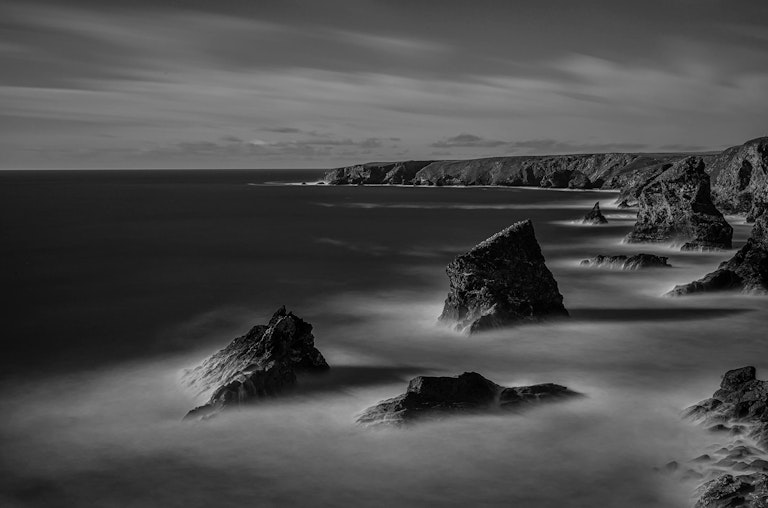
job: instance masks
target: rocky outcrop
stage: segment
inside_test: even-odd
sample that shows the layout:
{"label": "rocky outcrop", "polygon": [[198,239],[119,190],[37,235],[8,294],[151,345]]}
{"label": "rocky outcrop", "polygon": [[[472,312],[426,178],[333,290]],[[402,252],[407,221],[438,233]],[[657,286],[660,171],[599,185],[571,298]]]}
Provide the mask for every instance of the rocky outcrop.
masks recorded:
{"label": "rocky outcrop", "polygon": [[666,295],[672,296],[680,296],[692,294],[722,291],[738,291],[747,293],[768,294],[768,214],[762,213],[757,219],[747,242],[731,259],[720,264],[717,270],[696,281],[686,284],[677,286]]}
{"label": "rocky outcrop", "polygon": [[212,392],[208,403],[189,412],[186,418],[206,418],[227,408],[254,403],[260,399],[276,396],[292,389],[296,383],[296,373],[303,371],[324,371],[330,368],[320,352],[315,348],[311,325],[282,307],[274,313],[267,325],[257,325],[246,334],[235,339],[227,346],[207,359],[200,365],[183,373],[183,381],[200,393]]}
{"label": "rocky outcrop", "polygon": [[589,224],[593,225],[602,224],[607,224],[608,221],[601,212],[599,202],[596,202],[592,209],[584,216],[581,222],[584,224]]}
{"label": "rocky outcrop", "polygon": [[718,207],[722,210],[731,213],[748,213],[756,204],[768,202],[768,137],[761,137],[747,142],[741,145],[729,148],[716,155],[708,165],[708,171],[712,178],[712,189],[713,199]]}
{"label": "rocky outcrop", "polygon": [[406,393],[383,401],[365,410],[357,419],[358,423],[366,425],[393,425],[398,426],[429,418],[437,418],[460,414],[470,414],[506,410],[520,410],[533,403],[558,400],[578,394],[562,386],[554,384],[544,384],[521,387],[506,388],[498,385],[475,372],[466,372],[456,377],[436,377],[420,376],[410,380]]}
{"label": "rocky outcrop", "polygon": [[601,255],[580,261],[581,266],[622,270],[636,270],[650,268],[666,268],[671,266],[668,263],[668,257],[658,256],[650,254],[641,253],[632,256],[620,255],[607,256]]}
{"label": "rocky outcrop", "polygon": [[552,273],[546,266],[530,220],[525,220],[514,224],[482,242],[465,254],[459,256],[449,264],[446,270],[450,284],[449,291],[440,320],[446,322],[455,323],[458,330],[467,329],[472,332],[505,326],[523,321],[537,321],[547,317],[568,316],[562,297]]}
{"label": "rocky outcrop", "polygon": [[704,170],[704,161],[698,157],[688,157],[679,161],[645,184],[639,194],[639,208],[637,220],[634,229],[626,238],[627,243],[656,242],[682,243],[682,250],[719,249],[730,249],[733,230],[711,201],[710,192],[709,177]]}
{"label": "rocky outcrop", "polygon": [[719,442],[723,435],[730,438],[730,442],[710,454],[702,455],[689,462],[698,478],[712,478],[699,487],[696,508],[753,507],[768,507],[768,463],[765,459],[765,452],[746,443],[744,439],[750,440],[763,449],[768,445],[768,382],[757,380],[755,367],[749,366],[727,371],[713,396],[687,409],[685,415],[710,431],[720,434]]}

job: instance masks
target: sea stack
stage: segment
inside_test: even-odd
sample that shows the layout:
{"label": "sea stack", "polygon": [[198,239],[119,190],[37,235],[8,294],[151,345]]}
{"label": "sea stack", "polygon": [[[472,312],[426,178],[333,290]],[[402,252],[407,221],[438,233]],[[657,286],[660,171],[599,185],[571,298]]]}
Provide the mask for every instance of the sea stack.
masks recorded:
{"label": "sea stack", "polygon": [[450,283],[449,291],[440,320],[456,324],[457,329],[475,332],[522,322],[538,321],[548,317],[569,316],[555,280],[547,267],[530,220],[525,220],[514,224],[488,238],[465,254],[459,256],[447,266],[446,272]]}
{"label": "sea stack", "polygon": [[731,248],[733,229],[713,204],[710,193],[710,178],[704,170],[705,166],[703,160],[699,157],[690,156],[677,162],[657,176],[648,181],[640,191],[638,200],[639,208],[637,219],[634,229],[626,238],[627,243],[658,242],[682,243],[682,250],[696,250],[727,249]]}
{"label": "sea stack", "polygon": [[756,220],[747,243],[729,260],[721,263],[717,270],[696,281],[686,284],[677,286],[666,295],[675,296],[721,291],[738,291],[746,293],[768,294],[768,213],[763,212]]}
{"label": "sea stack", "polygon": [[274,313],[267,325],[257,325],[246,334],[236,338],[227,346],[204,361],[199,366],[185,372],[183,382],[203,393],[213,390],[208,403],[189,412],[184,419],[206,418],[228,408],[249,404],[264,398],[276,396],[293,388],[296,383],[296,373],[304,371],[324,371],[329,369],[327,362],[319,351],[315,348],[311,325],[282,307]]}
{"label": "sea stack", "polygon": [[599,202],[596,202],[592,209],[583,217],[582,222],[584,224],[594,224],[592,225],[601,224],[607,224],[608,220],[603,216],[600,209]]}
{"label": "sea stack", "polygon": [[369,426],[389,425],[400,426],[428,418],[437,418],[460,414],[475,414],[499,410],[519,410],[532,403],[558,400],[579,394],[557,384],[543,384],[530,386],[507,388],[498,385],[475,372],[466,372],[456,377],[442,377],[420,376],[410,380],[406,393],[383,401],[367,409],[358,417],[357,422]]}

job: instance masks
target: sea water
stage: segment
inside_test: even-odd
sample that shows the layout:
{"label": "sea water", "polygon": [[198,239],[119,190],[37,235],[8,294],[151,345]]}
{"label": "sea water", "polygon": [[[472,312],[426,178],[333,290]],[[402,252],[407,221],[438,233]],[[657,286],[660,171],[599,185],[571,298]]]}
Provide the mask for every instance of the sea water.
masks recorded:
{"label": "sea water", "polygon": [[[705,275],[734,252],[684,253],[670,247],[620,243],[633,224],[633,213],[612,207],[617,193],[509,188],[430,188],[299,185],[319,178],[319,172],[252,171],[80,172],[0,173],[0,271],[3,281],[3,347],[0,395],[4,416],[0,425],[0,503],[4,506],[152,507],[265,506],[399,506],[688,507],[695,482],[683,482],[653,470],[669,461],[691,459],[718,438],[680,419],[681,409],[712,394],[725,370],[754,364],[765,378],[766,300],[757,297],[726,295],[672,299],[660,296],[674,286]],[[529,218],[571,315],[570,319],[467,336],[436,323],[448,288],[445,264],[512,222]],[[301,378],[298,393],[200,423],[180,422],[187,411],[204,400],[180,387],[178,374],[269,317],[282,304],[314,325],[315,342],[333,369],[320,379]],[[505,387],[554,381],[586,395],[519,414],[463,417],[403,429],[371,430],[355,425],[355,415],[379,400],[401,394],[414,375],[453,375],[473,370]],[[641,252],[669,256],[670,268],[624,272],[581,267],[578,261],[600,254],[632,254]],[[610,224],[586,227],[576,223],[598,200]],[[736,249],[744,243],[751,227],[731,216]]]}

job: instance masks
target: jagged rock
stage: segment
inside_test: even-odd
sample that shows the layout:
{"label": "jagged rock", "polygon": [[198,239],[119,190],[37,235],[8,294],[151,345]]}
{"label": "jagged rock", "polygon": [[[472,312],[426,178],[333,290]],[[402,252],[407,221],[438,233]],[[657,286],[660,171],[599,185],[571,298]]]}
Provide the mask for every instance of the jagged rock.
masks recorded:
{"label": "jagged rock", "polygon": [[608,220],[604,217],[600,209],[599,202],[598,200],[593,207],[583,218],[581,222],[584,224],[607,224]]}
{"label": "jagged rock", "polygon": [[699,280],[683,285],[679,285],[666,294],[670,296],[680,296],[698,293],[725,291],[738,291],[757,294],[768,294],[768,214],[762,213],[757,219],[747,242],[731,259],[720,264],[718,269]]}
{"label": "jagged rock", "polygon": [[709,176],[705,173],[703,160],[698,157],[688,157],[676,163],[646,184],[640,192],[638,217],[634,229],[626,238],[628,243],[651,242],[668,242],[683,243],[683,250],[730,248],[733,229],[712,203],[710,196]]}
{"label": "jagged rock", "polygon": [[768,507],[768,475],[760,473],[736,476],[729,474],[724,474],[702,485],[698,493],[700,497],[696,503],[694,508],[733,508],[737,507],[748,508],[763,508]]}
{"label": "jagged rock", "polygon": [[750,366],[728,371],[724,376],[719,389],[711,397],[685,410],[685,416],[706,426],[722,424],[743,426],[747,432],[747,436],[756,441],[758,445],[763,447],[768,446],[768,381],[761,381],[756,379],[756,371],[754,367]]}
{"label": "jagged rock", "polygon": [[762,137],[745,142],[741,145],[729,148],[714,157],[708,165],[708,171],[711,175],[713,200],[722,210],[733,213],[745,213],[750,211],[757,203],[768,201],[768,137]]}
{"label": "jagged rock", "polygon": [[324,371],[330,368],[320,352],[315,348],[311,325],[288,311],[283,306],[275,312],[267,325],[257,325],[246,334],[235,339],[227,346],[207,359],[200,365],[185,372],[183,382],[203,393],[213,390],[208,403],[190,411],[185,418],[204,418],[217,413],[226,408],[252,403],[262,398],[276,396],[293,388],[296,383],[296,372],[307,371]]}
{"label": "jagged rock", "polygon": [[620,255],[607,256],[603,255],[599,255],[593,258],[583,260],[579,263],[582,266],[606,268],[624,270],[635,270],[649,268],[670,267],[667,261],[668,257],[659,256],[641,253],[632,256]]}
{"label": "jagged rock", "polygon": [[358,423],[366,425],[401,425],[425,418],[437,418],[450,415],[487,412],[502,410],[518,410],[532,403],[557,400],[579,394],[562,386],[554,384],[544,384],[521,387],[505,388],[496,384],[477,373],[466,372],[456,377],[438,377],[420,376],[410,380],[406,393],[383,401],[365,410],[357,419]]}
{"label": "jagged rock", "polygon": [[477,245],[467,253],[459,256],[449,264],[446,270],[450,283],[449,291],[440,320],[455,323],[458,330],[468,329],[472,332],[513,324],[522,321],[537,321],[543,318],[568,315],[556,282],[552,274],[546,266],[530,220],[525,220],[512,225]]}

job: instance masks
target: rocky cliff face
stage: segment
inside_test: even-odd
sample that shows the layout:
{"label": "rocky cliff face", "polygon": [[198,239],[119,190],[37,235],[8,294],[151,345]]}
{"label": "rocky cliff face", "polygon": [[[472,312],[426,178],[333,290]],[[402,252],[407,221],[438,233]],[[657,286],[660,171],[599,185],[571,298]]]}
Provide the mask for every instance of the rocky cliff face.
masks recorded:
{"label": "rocky cliff face", "polygon": [[530,220],[525,220],[512,225],[479,244],[467,253],[457,257],[446,269],[450,284],[449,292],[440,320],[455,323],[458,329],[467,329],[471,332],[509,325],[521,321],[535,321],[548,317],[568,315],[556,282],[552,274],[546,266]]}
{"label": "rocky cliff face", "polygon": [[358,418],[358,423],[365,425],[393,425],[398,426],[429,418],[437,418],[460,414],[468,414],[502,410],[518,410],[532,403],[557,400],[579,395],[563,386],[552,384],[545,384],[522,387],[504,388],[474,372],[468,372],[455,377],[436,377],[420,376],[411,380],[405,393],[394,398],[385,400],[365,410]]}
{"label": "rocky cliff face", "polygon": [[200,365],[185,372],[183,382],[202,393],[213,391],[208,403],[189,412],[186,418],[205,418],[227,408],[252,403],[262,398],[275,396],[291,389],[296,384],[296,371],[323,371],[330,368],[321,353],[315,348],[311,325],[281,307],[272,317],[267,325],[257,325],[246,334],[233,340],[228,346],[208,358]]}
{"label": "rocky cliff face", "polygon": [[404,161],[400,162],[387,162],[379,163],[375,162],[362,164],[331,170],[324,177],[324,181],[329,184],[336,185],[363,184],[387,184],[392,185],[411,184],[417,172],[433,161]]}
{"label": "rocky cliff face", "polygon": [[690,294],[723,291],[739,291],[747,293],[768,294],[768,213],[762,213],[757,219],[747,242],[731,259],[721,264],[718,269],[699,280],[683,285],[677,286],[667,294],[670,296],[681,296]]}
{"label": "rocky cliff face", "polygon": [[628,243],[657,242],[670,242],[683,244],[683,250],[730,248],[733,230],[711,201],[709,177],[704,170],[704,161],[698,157],[688,157],[677,162],[641,187],[638,200],[639,210],[634,230],[625,238]]}
{"label": "rocky cliff face", "polygon": [[707,169],[712,178],[712,189],[714,201],[721,210],[732,213],[748,213],[759,204],[768,202],[768,137],[761,137],[747,142],[739,146],[732,147],[715,156],[709,164]]}
{"label": "rocky cliff face", "polygon": [[448,186],[455,185],[482,185],[527,186],[586,189],[591,188],[618,188],[637,171],[663,162],[683,158],[682,154],[632,154],[611,153],[607,154],[587,154],[552,156],[519,156],[447,161],[421,161],[369,163],[330,170],[324,177],[325,182],[331,184],[401,184]]}

